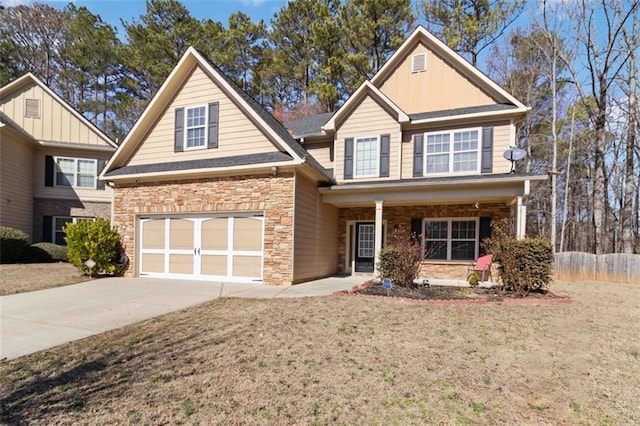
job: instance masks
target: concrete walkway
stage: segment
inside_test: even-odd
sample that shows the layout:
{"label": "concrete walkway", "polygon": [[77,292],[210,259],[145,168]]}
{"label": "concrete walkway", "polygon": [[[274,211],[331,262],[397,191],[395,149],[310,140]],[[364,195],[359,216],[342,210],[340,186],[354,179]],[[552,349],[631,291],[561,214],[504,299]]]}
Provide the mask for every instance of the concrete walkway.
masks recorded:
{"label": "concrete walkway", "polygon": [[176,311],[222,297],[265,298],[282,298],[331,295],[334,291],[347,290],[370,279],[361,276],[357,277],[331,277],[289,287],[265,286],[261,285],[145,278],[109,278],[45,290],[0,297],[0,359],[11,359],[168,313]]}

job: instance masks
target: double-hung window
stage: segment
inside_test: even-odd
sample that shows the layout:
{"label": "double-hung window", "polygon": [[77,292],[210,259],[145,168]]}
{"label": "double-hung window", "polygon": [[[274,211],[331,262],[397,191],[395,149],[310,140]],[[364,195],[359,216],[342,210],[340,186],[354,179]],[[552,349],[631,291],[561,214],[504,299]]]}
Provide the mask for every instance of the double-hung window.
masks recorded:
{"label": "double-hung window", "polygon": [[56,186],[64,186],[78,188],[96,189],[97,168],[97,160],[91,159],[70,158],[62,157],[56,157],[56,171],[55,180]]}
{"label": "double-hung window", "polygon": [[186,142],[186,149],[197,149],[206,147],[206,137],[207,107],[203,106],[198,106],[196,107],[186,108],[186,130],[185,134]]}
{"label": "double-hung window", "polygon": [[425,134],[426,147],[425,152],[425,174],[459,173],[470,172],[479,172],[480,166],[480,161],[479,148],[481,145],[481,133],[479,128],[440,132],[434,132]]}
{"label": "double-hung window", "polygon": [[66,234],[64,231],[64,226],[68,223],[75,223],[81,221],[94,221],[94,218],[76,217],[64,217],[58,216],[53,218],[53,236],[52,240],[55,244],[60,245],[67,245],[65,238]]}
{"label": "double-hung window", "polygon": [[363,137],[355,139],[355,177],[377,177],[379,173],[379,139],[376,135],[372,137]]}
{"label": "double-hung window", "polygon": [[423,237],[425,258],[433,260],[472,260],[477,259],[479,234],[479,226],[477,217],[468,219],[424,219],[424,233]]}

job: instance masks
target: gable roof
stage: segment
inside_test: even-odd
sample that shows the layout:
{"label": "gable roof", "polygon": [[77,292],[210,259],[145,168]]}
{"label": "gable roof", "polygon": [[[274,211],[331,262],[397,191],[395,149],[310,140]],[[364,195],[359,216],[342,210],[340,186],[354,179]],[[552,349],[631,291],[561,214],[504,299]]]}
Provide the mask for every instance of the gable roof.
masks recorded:
{"label": "gable roof", "polygon": [[353,95],[348,98],[348,99],[325,124],[322,128],[325,130],[335,130],[337,121],[346,114],[362,100],[368,95],[372,96],[375,99],[382,104],[382,105],[391,115],[395,115],[395,119],[400,123],[404,123],[409,122],[409,116],[402,110],[376,87],[368,80],[363,82]]}
{"label": "gable roof", "polygon": [[105,133],[87,119],[80,113],[59,96],[43,82],[30,72],[29,72],[0,88],[0,98],[29,83],[32,83],[38,86],[46,93],[67,110],[76,118],[98,135],[100,139],[101,139],[114,149],[117,148],[117,144],[110,139]]}
{"label": "gable roof", "polygon": [[199,52],[194,47],[189,47],[145,109],[100,175],[100,179],[110,176],[115,176],[112,171],[123,166],[133,153],[143,138],[152,127],[157,116],[155,111],[165,108],[169,103],[172,97],[177,93],[189,72],[196,66],[200,66],[203,71],[233,100],[240,109],[254,120],[257,126],[263,130],[270,137],[272,141],[289,155],[288,160],[281,156],[279,160],[297,164],[306,164],[327,179],[332,180],[325,170],[289,133],[286,128],[256,101],[239,87],[217,67],[210,62]]}
{"label": "gable roof", "polygon": [[324,135],[324,132],[321,127],[333,116],[334,112],[329,112],[327,113],[322,113],[311,115],[295,120],[283,123],[286,128],[291,132],[294,138],[299,138]]}
{"label": "gable roof", "polygon": [[453,50],[420,25],[411,34],[396,51],[376,74],[372,77],[371,81],[376,87],[380,87],[385,80],[394,70],[407,56],[416,44],[421,41],[430,48],[440,55],[450,64],[471,81],[502,103],[511,104],[517,107],[517,111],[525,112],[529,109],[512,95]]}

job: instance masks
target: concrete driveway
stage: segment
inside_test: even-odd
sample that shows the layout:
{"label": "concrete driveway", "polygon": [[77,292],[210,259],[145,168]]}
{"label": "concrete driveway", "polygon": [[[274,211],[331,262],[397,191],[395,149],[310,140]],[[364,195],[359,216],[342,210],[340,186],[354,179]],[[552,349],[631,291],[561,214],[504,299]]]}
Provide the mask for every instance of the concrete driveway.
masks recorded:
{"label": "concrete driveway", "polygon": [[367,277],[337,277],[319,280],[290,287],[264,286],[260,285],[144,278],[109,278],[45,290],[0,297],[0,359],[11,359],[168,313],[176,311],[221,297],[278,298],[328,295],[335,291],[348,289],[367,280]]}

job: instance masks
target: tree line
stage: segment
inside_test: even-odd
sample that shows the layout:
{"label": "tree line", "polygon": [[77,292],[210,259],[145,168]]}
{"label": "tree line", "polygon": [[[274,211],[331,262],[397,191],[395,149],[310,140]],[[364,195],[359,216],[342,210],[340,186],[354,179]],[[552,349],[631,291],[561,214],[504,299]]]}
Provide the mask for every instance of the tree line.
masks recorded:
{"label": "tree line", "polygon": [[[291,0],[267,22],[255,21],[241,11],[231,14],[225,23],[193,17],[179,0],[147,0],[145,14],[122,23],[123,34],[88,9],[71,3],[62,10],[40,3],[5,8],[0,11],[0,86],[29,70],[114,139],[122,139],[188,46],[192,45],[281,121],[319,112],[335,111],[363,81],[372,77],[419,22],[532,109],[517,125],[517,144],[529,152],[519,171],[550,174],[548,183],[535,186],[529,200],[529,234],[550,236],[557,251],[618,252],[640,252],[639,218],[640,214],[638,84],[640,34],[638,0],[569,0],[561,3],[544,0],[426,0],[414,5],[408,0]],[[530,19],[516,19],[526,12]]]}

